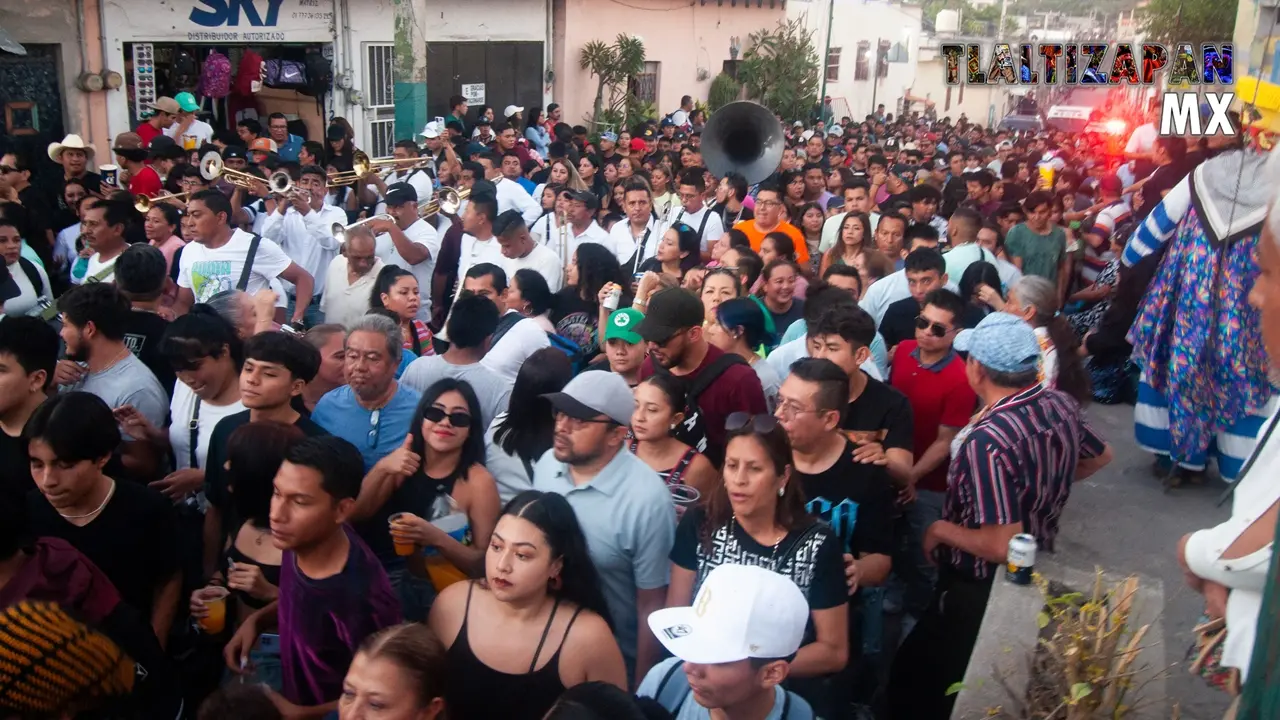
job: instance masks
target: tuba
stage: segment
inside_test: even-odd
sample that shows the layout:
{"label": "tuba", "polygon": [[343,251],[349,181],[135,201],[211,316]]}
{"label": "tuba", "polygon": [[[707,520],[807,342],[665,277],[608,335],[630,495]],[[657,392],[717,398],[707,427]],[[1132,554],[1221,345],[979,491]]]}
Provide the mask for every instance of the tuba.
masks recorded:
{"label": "tuba", "polygon": [[723,106],[710,117],[702,133],[701,150],[706,168],[717,178],[732,173],[742,175],[748,184],[759,183],[776,171],[780,162],[785,140],[782,126],[772,111],[758,104],[747,101],[739,101]]}

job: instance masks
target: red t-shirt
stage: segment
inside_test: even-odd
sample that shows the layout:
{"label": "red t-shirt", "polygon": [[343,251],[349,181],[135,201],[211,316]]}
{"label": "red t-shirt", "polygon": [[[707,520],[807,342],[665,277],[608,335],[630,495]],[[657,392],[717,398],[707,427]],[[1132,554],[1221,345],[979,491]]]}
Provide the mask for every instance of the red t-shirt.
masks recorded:
{"label": "red t-shirt", "polygon": [[[706,454],[716,462],[722,462],[726,441],[725,423],[728,416],[735,412],[747,412],[754,415],[767,413],[767,406],[759,377],[749,365],[742,364],[729,366],[698,398],[698,409],[704,423],[708,448]],[[679,377],[690,384],[713,361],[725,353],[709,343],[707,353],[702,362],[694,372]],[[640,375],[643,380],[655,374],[651,356],[643,361]]]}
{"label": "red t-shirt", "polygon": [[152,140],[156,137],[162,134],[162,130],[157,129],[149,122],[142,122],[135,131],[143,141],[143,147],[146,148],[150,146]]}
{"label": "red t-shirt", "polygon": [[159,175],[152,167],[148,166],[129,178],[129,192],[136,196],[143,195],[150,197],[154,197],[163,193],[163,186]]}
{"label": "red t-shirt", "polygon": [[25,600],[54,602],[77,614],[82,620],[96,625],[112,613],[121,601],[120,595],[113,584],[97,566],[68,542],[59,538],[43,537],[35,541],[33,554],[11,580],[0,588],[0,608]]}
{"label": "red t-shirt", "polygon": [[[937,366],[925,367],[913,355],[918,345],[915,340],[906,340],[897,345],[890,371],[889,384],[906,396],[912,408],[914,427],[913,441],[914,459],[918,461],[931,444],[937,440],[940,426],[962,428],[968,423],[976,408],[977,398],[967,379],[964,362],[954,353]],[[944,462],[918,481],[917,489],[946,492],[948,463]]]}

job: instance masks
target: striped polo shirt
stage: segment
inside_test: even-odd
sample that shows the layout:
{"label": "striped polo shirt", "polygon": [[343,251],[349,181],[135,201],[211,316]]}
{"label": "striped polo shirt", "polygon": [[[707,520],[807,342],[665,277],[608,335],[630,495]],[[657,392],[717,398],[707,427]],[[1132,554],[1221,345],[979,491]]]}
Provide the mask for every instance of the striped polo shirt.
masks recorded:
{"label": "striped polo shirt", "polygon": [[[1037,385],[1008,396],[988,408],[962,433],[966,434],[949,467],[944,519],[971,530],[986,525],[1006,525],[1022,522],[1024,533],[1034,535],[1041,549],[1052,550],[1061,513],[1067,502],[1079,459],[1097,457],[1105,451],[1105,443],[1085,421],[1079,405],[1066,394]],[[944,560],[962,576],[978,580],[990,578],[999,566],[955,548],[945,548]]]}

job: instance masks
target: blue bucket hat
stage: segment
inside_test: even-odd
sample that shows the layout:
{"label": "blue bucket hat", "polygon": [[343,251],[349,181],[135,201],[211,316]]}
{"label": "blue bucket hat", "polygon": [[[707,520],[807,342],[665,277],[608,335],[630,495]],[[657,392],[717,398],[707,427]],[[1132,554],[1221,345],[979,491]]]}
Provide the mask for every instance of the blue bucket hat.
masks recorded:
{"label": "blue bucket hat", "polygon": [[957,351],[966,352],[983,366],[995,371],[1007,373],[1019,373],[1038,369],[1042,360],[1039,342],[1032,327],[1019,317],[1003,312],[995,312],[985,317],[975,328],[964,330],[957,334],[954,345]]}

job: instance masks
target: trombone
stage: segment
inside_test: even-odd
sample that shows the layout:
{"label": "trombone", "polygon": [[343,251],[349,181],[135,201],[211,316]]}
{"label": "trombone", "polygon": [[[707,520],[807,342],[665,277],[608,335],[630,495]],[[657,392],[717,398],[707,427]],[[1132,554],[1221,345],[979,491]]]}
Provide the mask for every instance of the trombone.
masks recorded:
{"label": "trombone", "polygon": [[144,195],[140,195],[135,198],[134,206],[137,211],[144,214],[157,203],[169,200],[184,200],[191,194],[188,192],[174,194],[168,194],[151,198]]}
{"label": "trombone", "polygon": [[362,219],[354,223],[346,225],[339,223],[334,223],[331,227],[331,233],[340,245],[346,243],[346,233],[352,229],[369,223],[378,220],[394,221],[393,216],[384,213]]}
{"label": "trombone", "polygon": [[311,194],[301,188],[295,186],[288,172],[280,170],[275,172],[268,178],[267,183],[268,188],[271,194],[293,200],[309,200]]}
{"label": "trombone", "polygon": [[206,180],[212,182],[222,178],[232,185],[251,190],[263,180],[255,175],[226,167],[219,153],[215,151],[210,151],[201,158],[199,169],[202,177]]}
{"label": "trombone", "polygon": [[356,151],[353,155],[353,170],[328,174],[328,185],[350,185],[364,179],[374,172],[386,169],[399,170],[408,170],[428,167],[430,163],[430,158],[390,158],[373,160],[364,151]]}
{"label": "trombone", "polygon": [[444,187],[437,193],[437,197],[419,208],[419,215],[423,218],[431,217],[442,212],[447,215],[456,215],[461,205],[461,201],[469,197],[470,187],[460,190]]}

